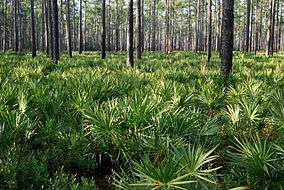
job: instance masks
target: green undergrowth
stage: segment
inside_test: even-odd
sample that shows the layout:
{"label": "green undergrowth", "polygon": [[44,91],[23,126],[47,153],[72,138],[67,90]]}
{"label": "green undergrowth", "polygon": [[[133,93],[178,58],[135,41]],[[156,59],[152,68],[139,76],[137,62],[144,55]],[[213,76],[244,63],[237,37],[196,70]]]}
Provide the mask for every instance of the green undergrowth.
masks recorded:
{"label": "green undergrowth", "polygon": [[125,57],[122,53],[110,54],[106,60],[101,60],[99,53],[87,52],[80,55],[75,53],[74,58],[70,60],[62,54],[60,64],[55,65],[42,53],[33,60],[29,54],[16,54],[9,52],[0,56],[0,189],[61,189],[111,189],[142,190],[152,189],[163,190],[186,189],[284,189],[284,140],[283,136],[284,118],[284,53],[279,53],[269,58],[262,53],[256,55],[252,54],[235,53],[233,71],[227,86],[223,86],[223,80],[219,74],[220,61],[216,53],[213,57],[211,63],[206,63],[206,55],[186,52],[175,52],[167,54],[161,52],[144,54],[142,62],[136,64],[135,68],[130,68],[125,65]]}

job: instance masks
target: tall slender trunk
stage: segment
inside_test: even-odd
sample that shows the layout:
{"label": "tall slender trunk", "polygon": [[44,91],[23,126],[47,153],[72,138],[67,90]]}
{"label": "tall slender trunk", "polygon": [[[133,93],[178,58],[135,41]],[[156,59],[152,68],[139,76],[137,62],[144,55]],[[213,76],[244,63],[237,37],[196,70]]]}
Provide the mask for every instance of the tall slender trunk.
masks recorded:
{"label": "tall slender trunk", "polygon": [[188,30],[187,28],[188,33],[187,48],[188,51],[190,51],[192,47],[192,30],[191,26],[192,28],[191,23],[191,0],[188,0]]}
{"label": "tall slender trunk", "polygon": [[36,34],[35,27],[35,21],[34,6],[34,0],[30,0],[30,6],[31,14],[32,28],[31,26],[32,32],[32,56],[33,58],[36,57],[36,36],[35,32]]}
{"label": "tall slender trunk", "polygon": [[259,0],[256,0],[256,14],[255,12],[256,18],[256,22],[255,29],[256,27],[255,40],[255,45],[254,47],[255,51],[255,55],[259,49]]}
{"label": "tall slender trunk", "polygon": [[24,31],[23,33],[22,20],[22,2],[19,0],[17,0],[17,13],[18,17],[17,15],[18,22],[17,20],[18,26],[18,33],[19,31],[18,38],[18,43],[19,51],[22,51],[23,47],[24,43],[25,44],[24,40],[25,42],[25,38],[23,38],[23,35]]}
{"label": "tall slender trunk", "polygon": [[17,53],[19,50],[19,36],[18,21],[18,10],[17,12],[18,6],[18,0],[14,0],[14,49]]}
{"label": "tall slender trunk", "polygon": [[49,18],[48,3],[46,0],[42,0],[44,4],[44,8],[45,20],[45,46],[46,54],[49,55],[50,53],[50,41],[49,30],[50,32],[49,23]]}
{"label": "tall slender trunk", "polygon": [[259,31],[259,45],[258,49],[262,49],[263,45],[262,47],[262,27],[263,23],[262,25],[263,21],[263,8],[261,5],[260,12],[260,16]]}
{"label": "tall slender trunk", "polygon": [[47,0],[48,6],[47,5],[48,17],[48,22],[49,28],[48,26],[49,32],[48,30],[49,40],[49,47],[50,49],[49,51],[49,55],[53,60],[54,56],[53,58],[54,52],[54,42],[53,37],[54,33],[53,32],[54,28],[53,21],[53,15],[54,17],[52,9],[52,2],[50,2],[54,0]]}
{"label": "tall slender trunk", "polygon": [[169,14],[169,0],[166,0],[166,24],[165,22],[166,26],[166,30],[164,40],[164,44],[165,52],[168,53],[169,51],[169,36],[170,38],[169,34],[170,30],[170,26],[169,21],[170,23],[169,19],[170,21]]}
{"label": "tall slender trunk", "polygon": [[106,0],[102,0],[102,34],[101,39],[102,37],[101,42],[101,58],[104,59],[106,58]]}
{"label": "tall slender trunk", "polygon": [[71,24],[70,11],[70,0],[66,0],[66,14],[67,30],[67,46],[69,58],[72,58],[72,38],[71,40],[72,36]]}
{"label": "tall slender trunk", "polygon": [[153,0],[152,17],[152,24],[151,28],[152,28],[151,44],[151,51],[155,51],[156,49],[156,8],[157,0]]}
{"label": "tall slender trunk", "polygon": [[110,6],[111,8],[110,3],[111,3],[110,0],[108,2],[108,8],[107,12],[108,14],[107,19],[108,17],[107,21],[108,25],[107,34],[108,32],[107,37],[107,47],[108,51],[111,51],[111,10]]}
{"label": "tall slender trunk", "polygon": [[195,18],[196,16],[195,20],[196,18],[195,25],[195,35],[196,33],[195,40],[195,46],[194,50],[196,53],[199,49],[199,45],[200,31],[200,17],[199,19],[200,15],[200,0],[196,0],[196,7]]}
{"label": "tall slender trunk", "polygon": [[43,52],[45,49],[45,5],[44,0],[41,0],[41,48]]}
{"label": "tall slender trunk", "polygon": [[7,42],[6,37],[7,39],[7,34],[6,30],[7,30],[6,24],[7,20],[6,22],[7,18],[7,8],[8,0],[5,0],[4,3],[4,10],[3,15],[4,13],[3,18],[3,52],[5,52],[7,48]]}
{"label": "tall slender trunk", "polygon": [[145,28],[144,30],[145,23],[144,8],[145,4],[144,6],[144,0],[141,0],[141,34],[142,32],[141,42],[142,52],[144,51],[145,45],[145,35],[144,37],[145,33]]}
{"label": "tall slender trunk", "polygon": [[233,44],[234,34],[233,36],[234,30],[234,0],[223,0],[223,6],[222,4],[223,9],[222,18],[222,32],[221,51],[221,64],[222,62],[221,69],[221,73],[223,76],[225,80],[225,86],[230,73],[232,69],[233,48]]}
{"label": "tall slender trunk", "polygon": [[79,9],[79,27],[78,40],[79,38],[78,44],[79,54],[81,54],[83,50],[83,31],[82,24],[83,26],[82,13],[82,0],[80,0]]}
{"label": "tall slender trunk", "polygon": [[221,4],[221,0],[217,0],[217,5],[218,9],[217,7],[218,12],[217,14],[218,20],[217,25],[216,44],[216,50],[219,51],[220,51],[221,41],[221,23],[222,25],[221,21],[222,17],[221,19],[221,9],[222,11]]}
{"label": "tall slender trunk", "polygon": [[116,35],[115,40],[116,40],[115,45],[115,50],[118,51],[120,50],[120,15],[119,4],[119,0],[115,0],[116,12],[115,28],[115,37]]}
{"label": "tall slender trunk", "polygon": [[57,64],[59,60],[59,30],[58,8],[57,0],[53,0],[52,7],[52,15],[53,21],[52,19],[53,27],[53,60],[55,64]]}
{"label": "tall slender trunk", "polygon": [[[148,51],[152,50],[151,49],[151,41],[152,33],[152,29],[151,25],[152,27],[152,22],[149,22],[148,25],[148,44],[147,42],[148,47]],[[152,16],[152,6],[150,6],[149,9],[149,16],[148,14],[149,18]],[[151,18],[150,20],[152,21]]]}
{"label": "tall slender trunk", "polygon": [[212,45],[212,0],[208,0],[207,9],[207,19],[208,27],[207,25],[208,30],[207,35],[208,35],[207,40],[207,60],[209,63],[212,55],[211,51]]}
{"label": "tall slender trunk", "polygon": [[133,0],[127,0],[127,65],[133,67],[134,65],[133,47],[133,35],[134,31],[133,26]]}
{"label": "tall slender trunk", "polygon": [[269,21],[268,25],[267,42],[267,47],[266,52],[267,56],[269,56],[273,55],[274,48],[273,44],[274,46],[274,35],[275,19],[275,0],[270,0],[270,4]]}
{"label": "tall slender trunk", "polygon": [[74,50],[77,50],[77,33],[76,18],[76,2],[77,1],[73,0],[73,44]]}
{"label": "tall slender trunk", "polygon": [[250,40],[250,22],[251,6],[251,0],[247,0],[247,4],[246,19],[246,36],[245,43],[246,43],[245,47],[245,51],[248,52],[249,50],[250,42],[249,44]]}
{"label": "tall slender trunk", "polygon": [[249,51],[252,51],[253,37],[253,22],[254,8],[253,4],[255,3],[251,2],[251,13],[250,17],[251,15],[250,22],[250,31],[249,46]]}
{"label": "tall slender trunk", "polygon": [[282,29],[283,25],[283,6],[282,8],[283,4],[281,4],[280,7],[281,12],[280,13],[280,24],[278,34],[278,42],[277,43],[279,51],[280,50],[284,50],[282,49],[281,49],[281,45],[282,31],[283,27]]}
{"label": "tall slender trunk", "polygon": [[142,22],[141,13],[141,0],[137,0],[136,3],[137,1],[137,10],[136,8],[137,12],[136,16],[137,30],[137,59],[142,59],[142,35],[141,20]]}
{"label": "tall slender trunk", "polygon": [[275,30],[276,34],[275,35],[275,43],[274,48],[275,46],[275,52],[278,52],[278,44],[277,46],[278,40],[279,25],[279,16],[280,4],[280,0],[276,0],[276,24],[275,28],[276,26]]}

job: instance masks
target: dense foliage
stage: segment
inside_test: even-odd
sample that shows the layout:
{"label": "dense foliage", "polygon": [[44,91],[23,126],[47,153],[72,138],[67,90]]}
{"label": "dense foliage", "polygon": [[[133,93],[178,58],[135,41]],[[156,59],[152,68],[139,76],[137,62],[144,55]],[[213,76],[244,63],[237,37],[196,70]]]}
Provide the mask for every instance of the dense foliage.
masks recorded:
{"label": "dense foliage", "polygon": [[107,60],[101,60],[98,53],[75,54],[72,62],[62,55],[61,59],[63,64],[55,65],[45,56],[41,55],[32,60],[30,55],[21,55],[8,52],[0,57],[0,189],[97,189],[110,189],[109,184],[115,189],[125,189],[129,190],[140,189],[227,189],[239,187],[238,189],[282,189],[284,185],[284,142],[283,138],[284,116],[284,54],[280,53],[270,58],[266,57],[261,53],[256,55],[239,53],[235,53],[233,74],[229,79],[229,86],[225,88],[219,74],[219,57],[215,54],[211,63],[206,65],[206,55],[176,52],[170,54],[156,53],[146,53],[141,65],[131,69],[125,65],[125,54],[110,54]]}

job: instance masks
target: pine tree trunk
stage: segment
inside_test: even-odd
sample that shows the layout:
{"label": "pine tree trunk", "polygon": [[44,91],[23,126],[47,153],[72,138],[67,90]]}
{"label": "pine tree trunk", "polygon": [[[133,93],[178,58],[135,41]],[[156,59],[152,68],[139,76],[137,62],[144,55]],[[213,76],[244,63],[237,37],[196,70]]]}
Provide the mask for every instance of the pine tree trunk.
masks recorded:
{"label": "pine tree trunk", "polygon": [[218,20],[217,26],[216,43],[216,50],[220,52],[221,40],[221,23],[222,25],[221,20],[222,20],[221,15],[221,0],[217,0],[217,5],[218,9],[217,7],[218,13],[217,12]]}
{"label": "pine tree trunk", "polygon": [[273,48],[274,42],[274,35],[275,19],[275,0],[270,0],[270,4],[269,21],[268,25],[267,42],[267,47],[266,52],[267,56],[269,56],[273,55],[274,47]]}
{"label": "pine tree trunk", "polygon": [[102,0],[102,35],[101,39],[102,37],[101,42],[101,58],[104,59],[106,58],[106,0]]}
{"label": "pine tree trunk", "polygon": [[17,0],[17,13],[18,17],[17,15],[18,22],[17,20],[18,26],[18,33],[19,31],[18,38],[18,43],[19,51],[22,51],[23,47],[23,44],[27,44],[25,42],[25,38],[23,38],[23,34],[22,19],[22,2],[19,0]]}
{"label": "pine tree trunk", "polygon": [[254,47],[255,51],[255,55],[259,49],[258,46],[259,48],[259,11],[258,13],[259,7],[259,0],[256,0],[256,14],[255,12],[256,16],[256,24],[255,29],[256,27],[255,40],[255,45]]}
{"label": "pine tree trunk", "polygon": [[111,15],[110,2],[111,4],[110,0],[109,0],[108,7],[108,12],[107,10],[108,15],[107,20],[108,25],[107,34],[108,32],[107,39],[107,47],[108,51],[111,51]]}
{"label": "pine tree trunk", "polygon": [[134,65],[133,47],[133,36],[134,31],[133,26],[133,0],[127,0],[127,22],[126,20],[127,26],[127,65],[133,67]]}
{"label": "pine tree trunk", "polygon": [[115,45],[115,50],[118,51],[120,50],[120,15],[119,4],[119,0],[115,0],[116,12],[115,30],[115,37],[116,35],[115,40],[116,40]]}
{"label": "pine tree trunk", "polygon": [[19,36],[18,21],[18,0],[14,0],[14,49],[17,53],[19,50]]}
{"label": "pine tree trunk", "polygon": [[208,35],[207,40],[207,60],[209,63],[212,55],[211,51],[212,45],[212,0],[208,0],[207,9],[207,19],[208,27],[207,25],[208,30],[207,35]]}
{"label": "pine tree trunk", "polygon": [[41,47],[42,51],[45,51],[45,5],[44,0],[41,0]]}
{"label": "pine tree trunk", "polygon": [[80,0],[79,9],[79,30],[78,37],[79,41],[78,42],[79,54],[81,54],[83,50],[83,31],[82,27],[83,23],[82,18],[82,0]]}
{"label": "pine tree trunk", "polygon": [[7,8],[8,0],[5,0],[4,3],[4,10],[3,15],[4,13],[3,18],[3,52],[5,52],[7,48],[7,39],[6,41],[7,37],[7,30],[6,32],[7,28],[6,24],[7,22]]}
{"label": "pine tree trunk", "polygon": [[251,7],[251,0],[247,0],[247,4],[246,19],[246,36],[245,43],[246,41],[245,50],[247,52],[249,52],[250,40],[250,21],[251,9],[250,11]]}
{"label": "pine tree trunk", "polygon": [[141,42],[142,52],[144,51],[145,45],[145,38],[144,34],[145,36],[145,31],[144,27],[145,23],[144,8],[144,0],[141,0],[141,31],[142,35]]}
{"label": "pine tree trunk", "polygon": [[66,0],[66,14],[67,30],[67,46],[69,58],[72,58],[72,38],[71,40],[72,36],[71,24],[70,11],[70,0]]}
{"label": "pine tree trunk", "polygon": [[156,49],[156,8],[157,0],[153,0],[152,16],[152,24],[151,28],[152,28],[151,44],[151,51],[155,51]]}
{"label": "pine tree trunk", "polygon": [[276,0],[276,24],[275,28],[276,26],[275,30],[276,34],[275,35],[275,43],[274,48],[275,46],[275,52],[278,52],[278,44],[277,46],[278,40],[279,25],[279,12],[280,4],[279,0]]}
{"label": "pine tree trunk", "polygon": [[170,38],[169,34],[170,30],[170,26],[169,21],[170,23],[169,19],[170,21],[169,14],[169,0],[166,0],[166,23],[165,23],[166,25],[166,29],[164,43],[165,52],[168,53],[169,51],[169,38]]}
{"label": "pine tree trunk", "polygon": [[281,48],[281,42],[282,34],[283,20],[283,8],[281,3],[280,10],[281,10],[280,15],[280,24],[278,34],[278,42],[277,43],[279,51],[280,50],[284,50],[282,49]]}
{"label": "pine tree trunk", "polygon": [[53,33],[53,60],[55,64],[57,64],[59,60],[59,28],[58,7],[57,0],[53,0],[52,5],[52,13]]}
{"label": "pine tree trunk", "polygon": [[45,22],[45,46],[46,54],[49,55],[50,55],[50,45],[51,47],[50,40],[50,34],[49,36],[50,28],[49,17],[50,11],[48,9],[49,5],[48,7],[48,2],[47,0],[43,0],[44,4]]}
{"label": "pine tree trunk", "polygon": [[36,57],[36,36],[35,32],[36,34],[35,27],[35,22],[34,7],[34,0],[30,0],[30,7],[31,13],[31,17],[32,25],[31,23],[32,35],[32,56],[33,58]]}
{"label": "pine tree trunk", "polygon": [[137,59],[142,59],[142,35],[141,20],[142,22],[141,13],[141,0],[137,0],[136,3],[137,1],[137,10],[136,8],[137,12],[136,16],[137,30]]}
{"label": "pine tree trunk", "polygon": [[53,38],[53,29],[54,31],[53,25],[53,21],[52,17],[53,19],[52,2],[50,2],[54,0],[47,0],[48,6],[47,5],[48,17],[48,25],[49,25],[48,29],[49,29],[48,33],[49,37],[49,49],[50,47],[49,54],[50,58],[54,59],[53,58],[54,52],[53,54],[54,49],[53,48],[54,46],[53,41],[54,43]]}
{"label": "pine tree trunk", "polygon": [[223,0],[222,8],[222,31],[221,50],[221,64],[222,62],[221,69],[221,73],[225,80],[225,85],[226,83],[229,75],[232,69],[233,48],[233,42],[234,34],[233,36],[234,30],[234,0]]}
{"label": "pine tree trunk", "polygon": [[249,46],[249,51],[252,51],[253,37],[253,14],[254,16],[253,2],[251,2],[251,13],[250,17],[251,15],[250,22],[250,31]]}
{"label": "pine tree trunk", "polygon": [[196,18],[195,25],[195,35],[196,33],[195,40],[195,46],[194,50],[196,53],[199,49],[199,45],[200,31],[200,21],[199,16],[200,18],[199,14],[200,16],[200,0],[196,0],[196,9],[195,18],[196,16],[195,20]]}
{"label": "pine tree trunk", "polygon": [[187,50],[190,51],[192,47],[192,30],[191,26],[192,28],[191,23],[191,0],[188,0],[188,35],[187,46]]}

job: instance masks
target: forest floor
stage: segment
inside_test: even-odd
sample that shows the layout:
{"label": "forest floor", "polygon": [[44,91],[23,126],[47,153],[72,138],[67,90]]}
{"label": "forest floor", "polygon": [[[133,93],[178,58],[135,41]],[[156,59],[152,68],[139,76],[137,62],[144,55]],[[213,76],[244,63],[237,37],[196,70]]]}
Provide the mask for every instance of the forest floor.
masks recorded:
{"label": "forest floor", "polygon": [[126,189],[130,190],[141,189],[228,189],[238,187],[242,189],[281,189],[284,184],[284,53],[279,53],[269,58],[262,53],[254,54],[235,53],[234,59],[233,72],[229,79],[228,86],[224,87],[219,73],[220,61],[215,53],[211,62],[206,64],[206,55],[186,52],[174,52],[167,55],[161,52],[144,54],[142,63],[134,68],[130,68],[125,65],[125,54],[109,54],[104,62],[100,58],[100,54],[95,52],[86,52],[80,55],[75,53],[74,58],[70,60],[62,54],[60,64],[54,65],[45,55],[39,55],[33,60],[30,55],[10,53],[0,55],[0,189],[58,189],[62,190],[79,189]]}

